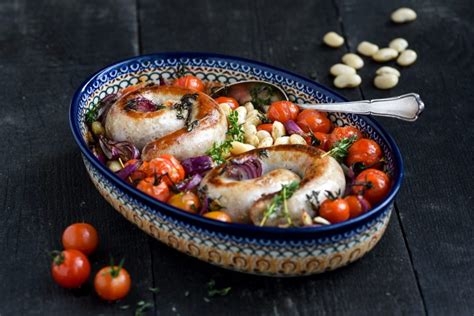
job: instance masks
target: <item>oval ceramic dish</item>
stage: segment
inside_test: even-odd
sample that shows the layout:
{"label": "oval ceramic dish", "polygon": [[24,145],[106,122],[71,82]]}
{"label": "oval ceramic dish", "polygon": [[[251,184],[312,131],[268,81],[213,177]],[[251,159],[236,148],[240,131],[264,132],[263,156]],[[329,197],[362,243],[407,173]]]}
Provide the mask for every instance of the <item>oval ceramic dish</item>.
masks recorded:
{"label": "oval ceramic dish", "polygon": [[301,228],[275,228],[223,223],[185,212],[147,196],[122,180],[96,159],[88,148],[84,138],[86,131],[85,112],[108,94],[116,92],[120,89],[144,81],[156,80],[161,76],[168,79],[175,74],[180,64],[184,65],[189,72],[205,80],[227,83],[251,79],[265,80],[281,86],[295,103],[346,101],[343,97],[312,81],[286,71],[246,59],[206,53],[164,53],[136,57],[111,65],[96,73],[81,86],[74,95],[70,110],[70,122],[73,134],[80,148],[86,169],[99,192],[116,210],[147,233],[166,244],[189,255],[219,266],[243,272],[274,276],[297,276],[308,275],[336,269],[360,258],[374,247],[382,236],[388,224],[394,201],[402,180],[403,168],[399,150],[391,137],[371,118],[350,114],[333,113],[328,116],[338,126],[355,125],[364,133],[379,143],[387,160],[387,170],[391,176],[393,185],[387,198],[375,208],[357,218],[341,223],[328,226]]}

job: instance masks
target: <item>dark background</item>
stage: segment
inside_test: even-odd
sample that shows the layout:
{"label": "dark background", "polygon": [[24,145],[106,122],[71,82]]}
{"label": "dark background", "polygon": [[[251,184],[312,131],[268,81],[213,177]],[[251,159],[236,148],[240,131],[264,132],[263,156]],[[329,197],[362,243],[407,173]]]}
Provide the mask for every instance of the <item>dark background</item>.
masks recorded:
{"label": "dark background", "polygon": [[[154,305],[148,312],[163,315],[274,315],[391,314],[474,315],[473,157],[473,63],[474,7],[471,1],[418,0],[402,1],[337,0],[331,1],[250,1],[193,1],[111,0],[65,1],[1,0],[0,5],[0,180],[0,315],[49,314],[132,314],[138,301],[143,300]],[[359,72],[364,80],[360,88],[341,91],[343,95],[353,100],[393,96],[409,92],[419,92],[426,103],[426,112],[416,124],[384,119],[380,120],[400,145],[406,167],[406,175],[388,230],[378,246],[361,260],[337,271],[304,278],[282,279],[258,277],[222,270],[177,252],[146,235],[113,210],[96,191],[87,176],[68,125],[68,108],[73,92],[87,76],[106,65],[124,58],[144,53],[183,50],[217,52],[255,59],[313,78],[321,83],[332,86],[328,70],[346,51],[354,51],[359,41],[368,40],[383,46],[398,36],[406,38],[419,57],[415,65],[403,70],[399,85],[390,91],[375,90],[372,85],[373,74],[379,66],[365,58],[366,66]],[[126,266],[133,279],[133,289],[125,301],[114,304],[100,301],[89,285],[78,291],[63,290],[51,281],[47,251],[60,248],[60,234],[68,224],[84,220],[98,228],[101,240],[100,250],[91,257],[94,273],[109,261],[107,256],[126,257]],[[418,20],[404,25],[394,25],[389,21],[390,12],[401,6],[411,6],[418,14]],[[215,278],[218,286],[232,286],[230,295],[205,302],[206,283]],[[322,35],[331,30],[342,33],[347,43],[337,50],[321,45]],[[151,293],[147,287],[160,287],[160,293]],[[121,305],[132,305],[128,311],[120,310]]]}

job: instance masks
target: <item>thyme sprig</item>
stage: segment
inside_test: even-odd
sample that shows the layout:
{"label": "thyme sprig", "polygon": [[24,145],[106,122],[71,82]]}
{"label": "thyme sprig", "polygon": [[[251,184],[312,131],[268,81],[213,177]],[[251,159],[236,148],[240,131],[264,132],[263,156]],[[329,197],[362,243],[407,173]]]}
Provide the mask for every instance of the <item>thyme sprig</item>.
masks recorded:
{"label": "thyme sprig", "polygon": [[292,222],[288,210],[287,201],[294,193],[299,187],[299,182],[294,181],[287,185],[282,185],[282,189],[278,194],[274,195],[270,204],[264,213],[264,216],[260,223],[260,226],[263,226],[271,215],[275,214],[277,211],[283,207],[282,211],[287,220],[288,224],[292,226]]}
{"label": "thyme sprig", "polygon": [[211,157],[216,164],[221,164],[225,162],[225,158],[229,153],[232,147],[232,142],[237,141],[242,142],[244,139],[244,133],[242,128],[242,124],[238,124],[238,114],[235,110],[229,114],[228,118],[229,126],[227,133],[227,139],[223,142],[219,144],[218,143],[214,143],[210,150],[206,153]]}
{"label": "thyme sprig", "polygon": [[215,287],[216,283],[214,280],[210,280],[207,284],[208,291],[207,295],[209,296],[207,297],[213,297],[218,295],[220,296],[224,296],[228,294],[230,292],[231,288],[232,287],[227,287],[219,289],[218,289]]}
{"label": "thyme sprig", "polygon": [[321,157],[331,156],[336,159],[336,160],[341,161],[347,156],[348,152],[348,150],[353,143],[357,140],[357,136],[353,134],[353,136],[345,138],[342,139],[335,143],[333,147],[328,152],[324,153]]}

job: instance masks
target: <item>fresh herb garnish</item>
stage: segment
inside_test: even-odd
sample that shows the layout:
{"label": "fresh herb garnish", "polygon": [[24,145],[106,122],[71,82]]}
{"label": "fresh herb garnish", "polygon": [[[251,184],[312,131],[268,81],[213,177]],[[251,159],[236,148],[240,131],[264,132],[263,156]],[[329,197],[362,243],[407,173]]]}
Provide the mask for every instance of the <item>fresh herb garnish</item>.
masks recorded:
{"label": "fresh herb garnish", "polygon": [[292,226],[292,222],[289,213],[287,204],[287,200],[291,197],[298,188],[300,183],[294,181],[287,185],[282,185],[282,190],[273,196],[272,200],[270,204],[264,214],[264,216],[260,223],[260,226],[263,226],[269,217],[274,214],[283,207],[282,211],[287,220],[288,224]]}
{"label": "fresh herb garnish", "polygon": [[[185,94],[181,99],[181,100],[172,106],[172,109],[177,111],[176,115],[177,119],[186,120],[190,119],[191,112],[191,108],[193,104],[193,101],[197,100],[198,94],[194,93],[196,94]],[[185,111],[187,112],[185,118]]]}
{"label": "fresh herb garnish", "polygon": [[142,300],[137,303],[137,307],[135,311],[135,316],[143,316],[145,311],[150,308],[153,307],[153,304],[148,302],[146,302]]}
{"label": "fresh herb garnish", "polygon": [[159,293],[159,291],[160,291],[158,287],[149,287],[148,290],[154,293]]}
{"label": "fresh herb garnish", "polygon": [[186,122],[187,123],[186,126],[188,132],[192,131],[194,128],[194,127],[198,126],[198,122],[199,124],[198,120],[193,120],[195,121],[188,122],[190,123]]}
{"label": "fresh herb garnish", "polygon": [[306,198],[308,202],[314,210],[318,210],[320,206],[320,202],[318,197],[320,192],[318,191],[313,191],[315,190],[311,191],[311,194],[307,194],[306,197]]}
{"label": "fresh herb garnish", "polygon": [[100,102],[99,102],[88,111],[85,116],[86,120],[86,121],[88,124],[92,124],[93,122],[97,120],[98,113],[99,107]]}
{"label": "fresh herb garnish", "polygon": [[242,142],[244,139],[244,133],[241,125],[238,124],[238,114],[235,110],[228,115],[229,127],[227,133],[227,139],[223,142],[219,144],[214,143],[210,150],[206,153],[213,159],[213,161],[219,165],[225,162],[225,158],[229,153],[232,146],[232,141],[237,141]]}
{"label": "fresh herb garnish", "polygon": [[241,123],[239,126],[238,121],[238,115],[237,111],[233,111],[228,115],[229,127],[227,132],[227,136],[233,140],[241,142],[244,140],[244,134],[243,129]]}
{"label": "fresh herb garnish", "polygon": [[324,157],[329,155],[336,159],[336,160],[341,161],[347,156],[349,147],[357,140],[357,136],[353,134],[353,136],[346,138],[344,138],[335,143],[333,147],[328,152],[324,153],[321,157]]}
{"label": "fresh herb garnish", "polygon": [[252,99],[253,104],[256,109],[262,112],[265,112],[264,106],[272,104],[271,103],[271,98],[274,96],[275,92],[273,87],[269,85],[263,84],[255,84],[250,90],[250,95]]}
{"label": "fresh herb garnish", "polygon": [[216,283],[215,282],[214,280],[210,280],[207,284],[208,290],[208,297],[223,296],[227,295],[230,292],[231,288],[232,287],[227,287],[219,289],[215,288]]}

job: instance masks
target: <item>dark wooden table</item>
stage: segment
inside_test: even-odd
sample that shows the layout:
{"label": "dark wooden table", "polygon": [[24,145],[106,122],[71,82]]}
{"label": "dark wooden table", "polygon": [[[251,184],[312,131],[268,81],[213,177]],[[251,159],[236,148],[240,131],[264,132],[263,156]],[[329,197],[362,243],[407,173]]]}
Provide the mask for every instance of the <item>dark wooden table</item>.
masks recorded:
{"label": "dark wooden table", "polygon": [[[0,128],[1,156],[0,293],[0,315],[51,314],[132,314],[140,300],[153,304],[148,313],[163,315],[266,315],[399,314],[474,315],[474,217],[473,198],[474,90],[472,86],[473,68],[474,7],[470,1],[415,0],[403,1],[338,0],[330,1],[191,1],[113,0],[64,1],[3,0],[0,4],[0,89],[1,103]],[[363,79],[361,87],[340,92],[351,99],[386,97],[414,91],[421,94],[427,106],[425,115],[415,124],[386,119],[380,120],[398,142],[405,160],[406,176],[388,230],[379,245],[363,259],[341,270],[305,278],[281,279],[250,276],[220,269],[181,254],[152,239],[115,212],[96,191],[87,176],[68,126],[68,108],[73,92],[89,74],[114,61],[139,54],[168,51],[208,51],[247,57],[285,68],[332,86],[328,70],[346,51],[354,51],[358,42],[368,39],[383,46],[399,35],[406,38],[420,57],[414,66],[402,70],[401,84],[389,91],[375,90],[372,85],[373,72],[379,66],[370,61],[360,72]],[[94,272],[109,261],[107,256],[126,257],[126,267],[133,277],[133,290],[123,302],[111,304],[99,300],[89,285],[78,291],[63,290],[53,283],[49,274],[48,250],[60,248],[60,234],[67,224],[85,220],[97,227],[101,238],[100,250],[91,257]],[[409,25],[395,25],[388,21],[391,11],[403,5],[417,10],[418,19]],[[229,295],[205,303],[206,283],[213,278],[220,285],[233,287]],[[321,37],[330,29],[342,33],[347,39],[345,46],[336,50],[321,45]],[[160,293],[149,292],[148,287],[159,287]],[[121,310],[122,305],[131,305],[129,310]]]}

